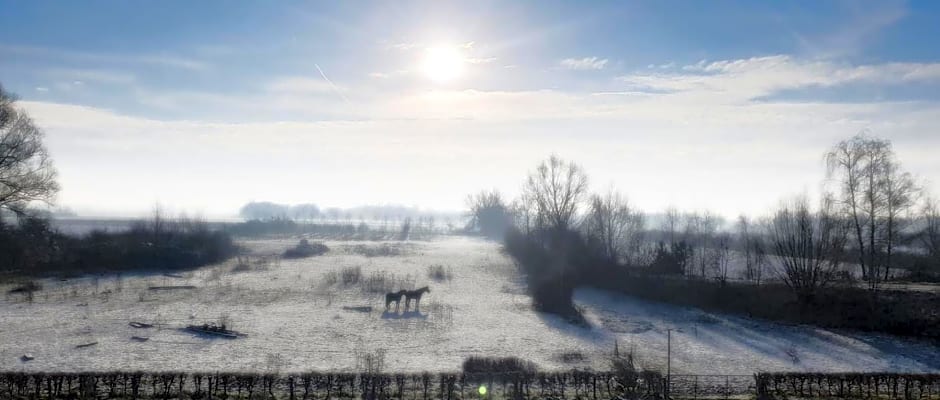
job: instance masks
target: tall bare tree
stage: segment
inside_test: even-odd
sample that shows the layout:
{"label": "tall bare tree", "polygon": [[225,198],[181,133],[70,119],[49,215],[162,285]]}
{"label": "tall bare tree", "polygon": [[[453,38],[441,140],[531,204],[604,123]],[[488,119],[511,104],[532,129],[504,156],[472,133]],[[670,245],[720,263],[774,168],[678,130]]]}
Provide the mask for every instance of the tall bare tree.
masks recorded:
{"label": "tall bare tree", "polygon": [[940,263],[940,206],[936,200],[928,198],[924,203],[922,215],[923,221],[923,229],[920,233],[919,237],[923,246],[928,254],[936,263]]}
{"label": "tall bare tree", "polygon": [[723,284],[727,283],[729,277],[732,258],[731,246],[732,238],[730,234],[726,233],[718,233],[715,238],[713,247],[710,251],[710,263],[716,280]]}
{"label": "tall bare tree", "polygon": [[665,210],[661,224],[661,230],[668,239],[670,244],[671,245],[675,245],[679,240],[678,234],[680,221],[681,223],[682,216],[678,210],[674,207],[670,206]]}
{"label": "tall bare tree", "polygon": [[756,231],[754,224],[748,216],[744,215],[740,215],[738,219],[737,228],[738,242],[742,250],[745,264],[745,278],[755,281],[759,286],[766,258],[765,251],[760,233]]}
{"label": "tall bare tree", "polygon": [[889,159],[885,166],[882,178],[885,206],[884,216],[885,232],[885,258],[883,279],[887,281],[890,277],[890,269],[892,265],[894,252],[901,239],[903,230],[908,227],[914,218],[915,206],[920,196],[921,190],[913,176],[908,172],[902,170],[899,161]]}
{"label": "tall bare tree", "polygon": [[833,280],[840,265],[847,237],[847,223],[833,212],[833,201],[828,198],[823,200],[819,210],[813,212],[805,196],[783,204],[774,212],[770,224],[770,240],[775,253],[780,277],[797,295],[804,302],[812,299],[818,289],[825,286]]}
{"label": "tall bare tree", "polygon": [[[685,235],[688,239],[692,248],[692,269],[697,267],[701,277],[706,277],[709,267],[713,262],[714,252],[710,250],[714,244],[714,237],[722,221],[718,215],[706,210],[704,213],[693,212],[686,215],[686,220]],[[690,268],[690,275],[695,274]]]}
{"label": "tall bare tree", "polygon": [[546,224],[548,228],[558,232],[564,232],[574,225],[579,206],[587,192],[588,186],[588,177],[578,164],[563,160],[556,155],[552,155],[544,161],[533,171],[529,175],[524,187],[525,194],[533,201],[537,208],[538,219]]}
{"label": "tall bare tree", "polygon": [[51,203],[59,189],[56,170],[46,148],[43,143],[43,132],[35,124],[25,111],[16,107],[16,97],[0,87],[0,209],[7,209],[19,215],[23,214],[30,203],[38,201]]}
{"label": "tall bare tree", "polygon": [[611,261],[618,262],[622,261],[630,265],[634,265],[638,262],[642,244],[642,236],[645,223],[644,215],[638,211],[631,209],[627,200],[619,193],[612,189],[603,195],[594,195],[590,198],[587,215],[583,224],[585,233],[593,242],[598,244],[604,257]]}
{"label": "tall bare tree", "polygon": [[889,141],[861,133],[847,140],[840,142],[825,154],[828,177],[834,180],[838,187],[838,201],[841,213],[851,224],[854,250],[863,274],[871,289],[877,289],[881,280],[889,278],[892,252],[900,238],[899,231],[902,227],[906,216],[913,208],[919,190],[913,177],[902,170]]}

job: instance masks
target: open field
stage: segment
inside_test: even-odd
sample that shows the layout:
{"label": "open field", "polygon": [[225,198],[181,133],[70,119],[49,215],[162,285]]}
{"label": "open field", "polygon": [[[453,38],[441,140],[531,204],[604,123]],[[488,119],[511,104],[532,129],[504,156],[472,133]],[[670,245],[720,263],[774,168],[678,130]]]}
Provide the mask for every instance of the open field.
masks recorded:
{"label": "open field", "polygon": [[[458,371],[464,358],[472,355],[515,356],[531,360],[548,369],[603,368],[616,340],[622,350],[633,349],[643,367],[659,368],[665,365],[667,329],[672,329],[672,369],[679,374],[750,374],[757,371],[865,371],[940,372],[940,349],[932,343],[883,335],[841,332],[751,320],[643,301],[594,289],[577,290],[575,300],[592,326],[574,326],[555,316],[535,312],[512,263],[493,242],[449,236],[429,242],[325,242],[332,249],[323,256],[290,260],[272,257],[297,243],[297,239],[242,241],[253,255],[245,259],[207,267],[173,277],[158,274],[40,281],[44,290],[36,291],[31,302],[22,294],[5,294],[0,305],[0,369],[30,371],[149,370],[281,372],[315,370],[354,371],[361,367],[365,354],[384,354],[384,369],[397,372]],[[427,285],[432,289],[421,302],[420,312],[384,313],[384,292]],[[232,340],[199,336],[179,329],[188,324],[222,320],[248,336]],[[155,328],[139,329],[128,326],[129,321],[155,323]],[[191,289],[150,290],[150,286],[196,286]],[[34,355],[34,361],[20,361],[25,352]],[[146,342],[133,341],[130,336],[150,337]]]}

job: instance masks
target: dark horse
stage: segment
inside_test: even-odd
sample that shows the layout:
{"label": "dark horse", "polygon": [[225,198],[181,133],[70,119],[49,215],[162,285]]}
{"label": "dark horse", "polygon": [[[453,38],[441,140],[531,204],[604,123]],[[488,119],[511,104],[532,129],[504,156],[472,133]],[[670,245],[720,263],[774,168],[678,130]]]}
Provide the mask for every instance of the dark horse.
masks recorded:
{"label": "dark horse", "polygon": [[[399,308],[400,302],[402,297],[406,294],[406,290],[402,290],[395,292],[387,293],[385,298],[386,300],[386,311],[388,311],[391,303],[394,302],[396,303],[396,312]],[[407,307],[407,302],[406,305]]]}
{"label": "dark horse", "polygon": [[429,287],[426,286],[412,291],[403,291],[404,293],[406,304],[405,308],[406,312],[409,308],[409,305],[412,300],[415,300],[415,310],[418,311],[420,304],[420,299],[424,293],[429,293],[430,291]]}

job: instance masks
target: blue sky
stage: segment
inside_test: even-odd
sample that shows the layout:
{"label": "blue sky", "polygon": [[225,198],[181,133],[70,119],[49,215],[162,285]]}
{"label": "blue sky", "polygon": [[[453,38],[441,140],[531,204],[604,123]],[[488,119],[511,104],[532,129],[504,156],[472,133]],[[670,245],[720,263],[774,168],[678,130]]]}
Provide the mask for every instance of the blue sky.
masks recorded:
{"label": "blue sky", "polygon": [[[173,209],[216,215],[231,214],[245,201],[317,202],[327,206],[392,203],[460,210],[467,192],[493,187],[516,194],[526,172],[552,151],[586,166],[596,191],[615,186],[643,208],[654,212],[669,207],[758,214],[786,195],[817,191],[824,174],[820,155],[829,146],[864,129],[893,140],[903,162],[933,190],[940,165],[931,151],[940,141],[940,46],[940,5],[936,2],[852,1],[754,2],[620,2],[420,2],[100,1],[0,1],[0,83],[16,93],[45,131],[63,183],[59,203],[90,214],[127,214],[149,209],[155,201]],[[447,82],[428,78],[429,49],[447,49],[458,64]]]}

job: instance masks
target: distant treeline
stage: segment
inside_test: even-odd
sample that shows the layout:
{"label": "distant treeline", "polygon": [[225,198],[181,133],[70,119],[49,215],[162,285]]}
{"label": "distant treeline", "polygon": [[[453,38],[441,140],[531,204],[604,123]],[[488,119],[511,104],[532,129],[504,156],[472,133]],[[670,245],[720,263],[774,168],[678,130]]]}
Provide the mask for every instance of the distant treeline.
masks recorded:
{"label": "distant treeline", "polygon": [[240,208],[239,215],[246,220],[258,220],[289,219],[297,221],[324,221],[335,222],[370,221],[384,225],[396,225],[401,223],[405,220],[410,220],[414,223],[425,223],[443,228],[455,229],[458,222],[462,217],[459,213],[438,212],[397,205],[371,205],[346,208],[330,207],[322,209],[314,203],[290,204],[284,204],[262,201],[248,203]]}
{"label": "distant treeline", "polygon": [[271,218],[269,219],[254,219],[238,223],[224,223],[219,225],[219,229],[232,235],[245,237],[306,235],[323,239],[344,240],[397,240],[420,239],[445,232],[439,226],[435,225],[433,220],[421,219],[414,221],[409,217],[395,224],[389,224],[373,221],[369,223],[363,221],[358,223],[330,222],[304,222],[286,218]]}

